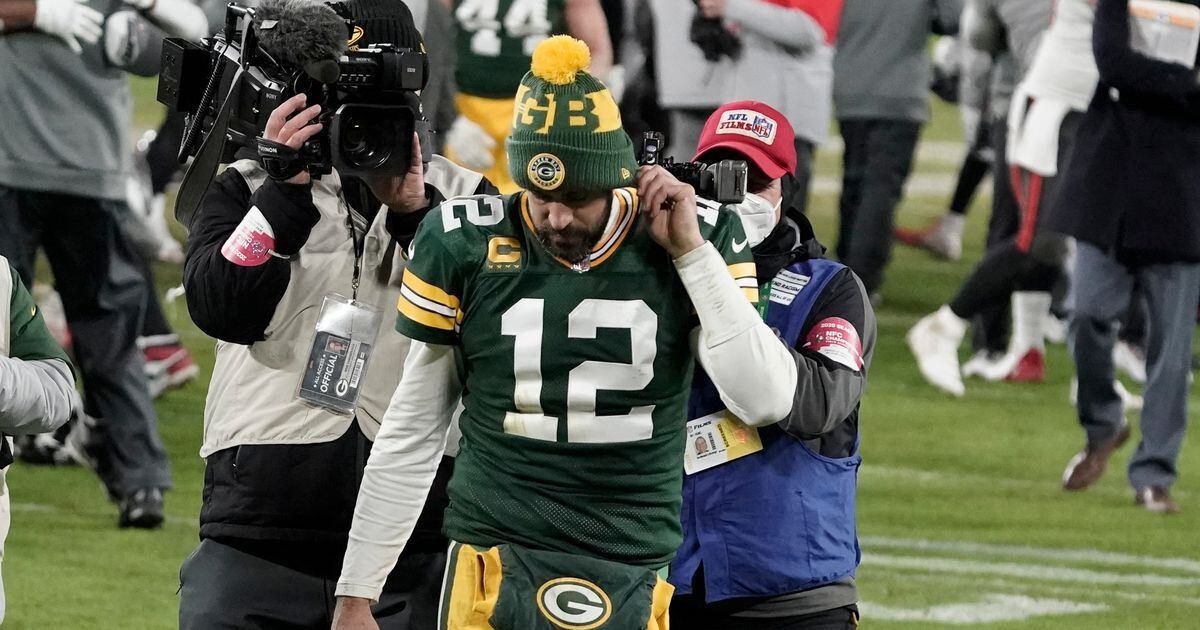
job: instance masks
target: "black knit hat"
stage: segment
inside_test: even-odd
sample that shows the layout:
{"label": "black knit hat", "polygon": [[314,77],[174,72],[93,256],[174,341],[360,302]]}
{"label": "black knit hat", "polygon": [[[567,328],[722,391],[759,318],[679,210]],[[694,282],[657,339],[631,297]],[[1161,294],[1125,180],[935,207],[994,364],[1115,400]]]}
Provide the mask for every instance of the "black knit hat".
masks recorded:
{"label": "black knit hat", "polygon": [[350,10],[354,25],[363,29],[363,37],[350,45],[380,44],[389,43],[398,47],[424,51],[422,36],[415,24],[411,11],[401,0],[350,0],[347,4]]}
{"label": "black knit hat", "polygon": [[[402,0],[351,0],[345,4],[349,9],[352,20],[352,31],[347,49],[354,51],[359,47],[371,44],[391,44],[403,49],[408,49],[426,52],[421,33],[416,26],[411,11]],[[423,57],[423,73],[424,81],[421,87],[424,88],[428,81],[429,74],[428,57]]]}

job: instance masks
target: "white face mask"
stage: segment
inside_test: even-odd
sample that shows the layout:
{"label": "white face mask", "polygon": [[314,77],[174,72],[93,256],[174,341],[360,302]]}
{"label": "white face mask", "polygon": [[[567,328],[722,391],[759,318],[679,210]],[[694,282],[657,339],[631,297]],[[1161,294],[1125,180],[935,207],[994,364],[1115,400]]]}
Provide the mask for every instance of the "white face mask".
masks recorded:
{"label": "white face mask", "polygon": [[761,196],[751,193],[747,193],[743,202],[735,206],[737,212],[741,219],[750,247],[756,246],[766,238],[773,230],[776,224],[777,212],[782,202],[782,198],[773,205]]}

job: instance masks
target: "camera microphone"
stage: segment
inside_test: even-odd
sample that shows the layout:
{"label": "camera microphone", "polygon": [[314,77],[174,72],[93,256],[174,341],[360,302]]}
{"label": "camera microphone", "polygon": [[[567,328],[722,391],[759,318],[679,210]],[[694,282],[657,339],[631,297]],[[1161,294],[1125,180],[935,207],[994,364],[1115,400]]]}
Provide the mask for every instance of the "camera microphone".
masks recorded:
{"label": "camera microphone", "polygon": [[259,45],[273,56],[275,60],[284,65],[303,70],[313,79],[322,83],[334,83],[341,77],[338,61],[346,49],[349,32],[346,21],[325,3],[312,0],[265,0],[255,12],[254,25],[258,35]]}

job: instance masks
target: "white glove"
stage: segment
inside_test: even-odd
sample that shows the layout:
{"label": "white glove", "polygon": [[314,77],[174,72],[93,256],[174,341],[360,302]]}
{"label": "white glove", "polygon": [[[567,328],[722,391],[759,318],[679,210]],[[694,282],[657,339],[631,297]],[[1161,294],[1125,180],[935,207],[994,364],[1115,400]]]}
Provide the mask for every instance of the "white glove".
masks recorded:
{"label": "white glove", "polygon": [[496,141],[480,126],[464,116],[459,115],[447,133],[446,142],[447,147],[457,162],[463,167],[480,172],[486,171],[493,167],[495,163],[492,151],[496,146]]}
{"label": "white glove", "polygon": [[619,104],[626,88],[626,72],[623,65],[618,64],[613,66],[603,80],[604,84],[607,86],[615,101]]}
{"label": "white glove", "polygon": [[97,43],[102,33],[104,17],[100,12],[86,5],[84,0],[37,0],[34,27],[43,32],[61,38],[77,55],[83,51],[78,39],[82,39],[89,44]]}

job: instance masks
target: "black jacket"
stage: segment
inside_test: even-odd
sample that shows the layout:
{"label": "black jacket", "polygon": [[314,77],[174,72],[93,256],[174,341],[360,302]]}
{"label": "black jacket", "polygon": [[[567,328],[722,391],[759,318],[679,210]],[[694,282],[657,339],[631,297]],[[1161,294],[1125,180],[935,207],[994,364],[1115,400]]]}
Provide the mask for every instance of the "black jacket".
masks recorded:
{"label": "black jacket", "polygon": [[1062,187],[1055,210],[1047,217],[1047,227],[1108,251],[1130,264],[1200,260],[1200,93],[1195,70],[1178,64],[1159,61],[1134,51],[1130,44],[1130,22],[1126,0],[1099,0],[1094,26],[1093,43],[1101,83],[1079,129],[1073,159],[1064,170]]}
{"label": "black jacket", "polygon": [[[354,422],[343,436],[329,443],[294,445],[244,445],[220,450],[207,457],[200,523],[200,538],[211,538],[312,574],[335,580],[339,574],[359,486],[371,444]],[[277,258],[255,268],[224,264],[220,249],[252,207],[258,207],[275,231],[275,251],[286,256],[300,251],[320,216],[311,196],[311,187],[276,183],[268,179],[253,195],[241,173],[229,168],[214,180],[193,220],[183,277],[192,320],[208,335],[229,343],[248,344],[261,340],[290,281],[290,262]],[[445,540],[441,533],[441,515],[447,503],[445,488],[454,460],[445,458],[406,554],[444,551]],[[382,208],[363,183],[347,179],[342,190],[347,202],[371,221]],[[408,246],[425,211],[406,215],[388,214],[385,225],[397,248]],[[445,199],[441,192],[427,185],[432,208]],[[484,179],[477,194],[495,191]]]}

